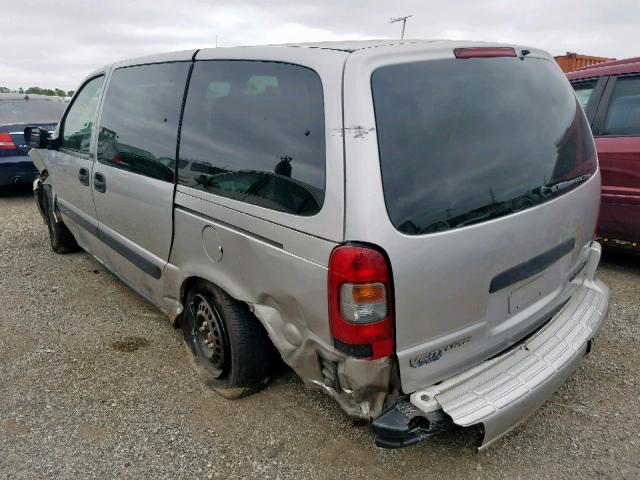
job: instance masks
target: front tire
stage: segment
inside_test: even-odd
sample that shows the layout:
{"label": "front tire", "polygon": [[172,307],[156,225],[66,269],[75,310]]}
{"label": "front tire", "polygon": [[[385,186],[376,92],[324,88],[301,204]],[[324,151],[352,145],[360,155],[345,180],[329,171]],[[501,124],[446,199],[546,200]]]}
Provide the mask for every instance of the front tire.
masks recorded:
{"label": "front tire", "polygon": [[50,243],[53,251],[58,254],[65,254],[79,251],[80,249],[73,235],[63,222],[56,222],[54,210],[54,204],[53,197],[50,186],[44,185],[43,208],[46,215],[46,223],[49,231]]}
{"label": "front tire", "polygon": [[205,281],[197,281],[187,292],[182,323],[183,336],[187,354],[193,367],[205,383],[215,391],[226,398],[238,398],[255,392],[268,383],[271,370],[272,346],[264,329],[245,304],[234,299],[222,290]]}

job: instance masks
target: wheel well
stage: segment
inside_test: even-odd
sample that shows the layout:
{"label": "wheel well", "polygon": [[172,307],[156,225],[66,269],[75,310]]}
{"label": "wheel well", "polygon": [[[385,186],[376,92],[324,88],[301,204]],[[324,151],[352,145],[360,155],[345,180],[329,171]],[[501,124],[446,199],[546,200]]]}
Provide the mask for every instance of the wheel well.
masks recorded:
{"label": "wheel well", "polygon": [[193,276],[183,281],[180,288],[180,300],[186,310],[186,296],[189,289],[192,285],[199,281],[209,281],[201,277]]}
{"label": "wheel well", "polygon": [[191,287],[195,284],[199,282],[205,282],[223,291],[235,300],[244,304],[248,306],[247,302],[239,299],[235,296],[230,294],[227,290],[216,283],[206,278],[199,276],[192,276],[187,278],[182,282],[179,295],[180,301],[183,307],[183,311],[187,309],[186,300],[187,293]]}
{"label": "wheel well", "polygon": [[205,281],[214,284],[207,279],[200,277],[196,276],[192,276],[184,280],[180,286],[179,295],[179,299],[182,306],[182,311],[172,322],[175,328],[181,325],[183,315],[187,307],[186,302],[186,296],[188,291],[191,286],[197,282],[201,281]]}
{"label": "wheel well", "polygon": [[[180,290],[180,300],[183,307],[183,311],[173,324],[177,327],[181,325],[182,316],[188,307],[186,304],[186,295],[190,288],[195,284],[199,282],[206,282],[222,290],[235,300],[247,306],[247,308],[249,313],[261,327],[267,333],[268,333],[262,321],[253,313],[253,309],[249,307],[248,302],[239,299],[232,295],[225,289],[208,279],[198,276],[193,276],[183,280]],[[275,350],[271,337],[267,334],[269,341]]]}
{"label": "wheel well", "polygon": [[231,292],[222,286],[215,282],[207,278],[198,275],[194,275],[185,279],[182,283],[180,289],[180,300],[184,305],[186,298],[187,293],[190,288],[195,284],[199,282],[205,282],[223,291],[232,298],[237,301],[245,304],[249,306],[248,302],[231,293]]}

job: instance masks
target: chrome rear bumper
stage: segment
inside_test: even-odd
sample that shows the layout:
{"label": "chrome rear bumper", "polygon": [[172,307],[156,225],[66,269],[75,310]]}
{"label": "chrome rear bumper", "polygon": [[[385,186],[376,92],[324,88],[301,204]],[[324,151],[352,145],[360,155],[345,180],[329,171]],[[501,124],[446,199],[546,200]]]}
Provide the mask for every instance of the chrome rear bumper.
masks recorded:
{"label": "chrome rear bumper", "polygon": [[[410,438],[406,436],[401,440],[405,445],[430,436],[428,419],[435,414],[444,412],[454,424],[465,427],[482,424],[485,432],[481,448],[488,446],[515,427],[550,397],[576,368],[583,356],[590,350],[591,342],[598,334],[608,312],[609,290],[601,281],[593,279],[599,262],[601,250],[600,245],[594,242],[591,256],[583,277],[573,281],[580,284],[575,293],[559,313],[542,329],[513,349],[436,385],[414,392],[399,410],[408,416],[405,433],[411,435],[411,424],[419,426],[412,432],[421,438]],[[390,445],[385,436],[385,419],[393,418],[387,410],[374,423],[374,428],[378,434],[377,443],[382,446],[405,446],[400,444]],[[428,422],[415,422],[423,416]],[[441,430],[441,419],[438,424]],[[397,421],[397,411],[394,415]]]}

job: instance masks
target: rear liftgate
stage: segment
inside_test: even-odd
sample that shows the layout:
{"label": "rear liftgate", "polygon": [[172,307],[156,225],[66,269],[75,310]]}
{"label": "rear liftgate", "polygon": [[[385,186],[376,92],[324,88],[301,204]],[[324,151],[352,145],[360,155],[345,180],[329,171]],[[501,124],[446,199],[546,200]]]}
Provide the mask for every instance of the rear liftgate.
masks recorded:
{"label": "rear liftgate", "polygon": [[456,425],[463,427],[481,425],[485,431],[481,448],[486,447],[507,433],[525,419],[549,398],[576,368],[583,356],[590,351],[592,340],[596,337],[607,314],[610,290],[601,282],[593,278],[600,258],[601,248],[595,241],[579,288],[562,309],[539,331],[511,350],[441,383],[415,392],[381,414],[373,423],[377,446],[395,448],[407,446],[438,434]]}

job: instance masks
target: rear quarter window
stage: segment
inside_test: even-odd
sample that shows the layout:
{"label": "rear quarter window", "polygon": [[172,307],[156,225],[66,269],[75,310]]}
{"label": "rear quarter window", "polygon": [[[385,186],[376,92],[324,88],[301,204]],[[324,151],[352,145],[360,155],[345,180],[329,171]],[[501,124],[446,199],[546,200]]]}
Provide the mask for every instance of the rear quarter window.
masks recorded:
{"label": "rear quarter window", "polygon": [[322,82],[314,71],[298,65],[272,62],[215,60],[197,62],[192,73],[181,129],[178,178],[180,184],[207,192],[275,210],[307,216],[317,213],[323,205],[325,181],[325,136]]}

